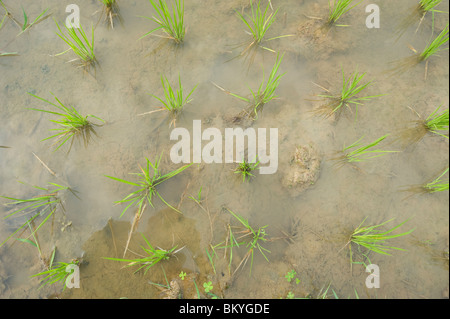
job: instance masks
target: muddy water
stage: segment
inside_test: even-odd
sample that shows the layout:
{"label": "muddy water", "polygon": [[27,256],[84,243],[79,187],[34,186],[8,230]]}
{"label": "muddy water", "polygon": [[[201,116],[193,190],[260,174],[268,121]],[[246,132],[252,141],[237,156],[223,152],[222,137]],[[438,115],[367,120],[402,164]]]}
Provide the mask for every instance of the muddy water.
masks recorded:
{"label": "muddy water", "polygon": [[[0,297],[5,298],[61,297],[66,298],[172,298],[178,291],[186,298],[196,298],[195,286],[211,280],[216,295],[226,298],[285,298],[290,291],[297,297],[316,296],[329,285],[340,298],[355,298],[355,289],[360,298],[448,298],[448,260],[442,257],[448,249],[448,192],[409,197],[398,189],[431,180],[448,166],[448,139],[427,136],[415,146],[353,167],[335,168],[330,158],[334,152],[364,136],[364,141],[371,141],[387,133],[394,134],[416,118],[409,106],[425,117],[439,105],[448,108],[448,51],[430,60],[425,81],[425,65],[419,65],[398,76],[388,77],[389,62],[411,55],[408,44],[419,50],[427,44],[431,33],[429,16],[416,34],[416,25],[410,27],[396,42],[395,25],[408,14],[416,1],[395,1],[395,5],[379,1],[363,1],[341,21],[351,26],[332,29],[326,37],[311,33],[318,20],[310,18],[324,16],[328,11],[327,1],[271,1],[279,9],[277,21],[270,30],[270,36],[294,35],[269,42],[268,46],[285,54],[280,71],[286,72],[276,93],[281,97],[267,105],[253,128],[279,128],[279,169],[275,175],[258,175],[249,183],[242,183],[230,164],[197,164],[162,185],[159,191],[167,202],[180,208],[182,215],[170,210],[159,200],[146,210],[130,243],[128,258],[141,254],[142,232],[153,245],[166,249],[184,247],[176,256],[152,268],[146,273],[132,273],[136,268],[122,268],[126,264],[101,257],[122,257],[134,212],[130,210],[120,217],[123,207],[113,204],[132,191],[132,187],[107,179],[105,174],[131,180],[147,157],[153,160],[163,152],[162,168],[169,170],[176,168],[168,156],[173,143],[169,138],[171,130],[165,112],[141,115],[160,106],[149,94],[162,95],[160,73],[165,74],[173,83],[180,74],[185,90],[199,86],[176,126],[192,130],[193,120],[202,120],[202,128],[215,127],[222,131],[231,126],[229,119],[246,107],[245,103],[219,90],[212,82],[232,92],[245,96],[258,87],[264,70],[271,69],[276,56],[268,51],[258,51],[250,67],[243,59],[229,60],[241,52],[236,46],[249,38],[234,10],[245,10],[247,1],[208,1],[186,0],[187,42],[179,48],[155,37],[139,38],[153,27],[150,21],[137,16],[153,14],[148,1],[119,1],[124,25],[111,30],[100,22],[95,29],[96,53],[101,67],[96,69],[96,76],[87,75],[70,64],[71,55],[53,56],[67,49],[57,36],[53,19],[45,20],[17,38],[19,28],[8,19],[0,32],[0,49],[5,52],[18,52],[20,56],[0,58],[0,145],[12,147],[0,149],[0,195],[23,198],[38,195],[29,184],[45,186],[49,181],[69,185],[78,192],[79,199],[69,194],[65,197],[65,215],[61,212],[37,234],[44,256],[57,247],[56,261],[64,261],[83,256],[84,262],[80,268],[81,288],[63,290],[60,286],[39,288],[38,279],[29,277],[43,270],[37,250],[31,245],[11,240],[0,249]],[[351,267],[347,244],[348,234],[365,219],[370,225],[395,218],[394,223],[409,219],[402,230],[416,229],[411,235],[393,240],[392,244],[408,251],[395,251],[393,256],[370,255],[370,261],[380,267],[380,289],[366,289],[364,266],[355,264]],[[84,114],[93,114],[104,119],[107,124],[97,129],[98,135],[87,148],[75,143],[69,155],[64,149],[54,152],[50,141],[42,141],[54,127],[49,115],[26,109],[48,107],[26,93],[27,91],[52,101],[52,93]],[[313,101],[322,91],[315,83],[335,92],[341,84],[341,66],[348,75],[357,68],[374,82],[367,90],[369,95],[387,94],[364,103],[359,109],[357,122],[350,114],[335,122],[314,116],[311,112],[322,103]],[[222,249],[216,249],[215,272],[204,250],[227,240],[227,225],[239,226],[222,207],[225,206],[243,216],[256,228],[266,225],[268,261],[256,250],[250,275],[250,261],[233,275],[246,253],[244,248],[235,250],[230,271]],[[297,145],[313,145],[322,159],[317,182],[297,197],[292,197],[281,185]],[[65,7],[58,1],[4,1],[20,22],[22,5],[32,19],[46,8],[51,8],[55,19],[63,24],[66,16]],[[81,22],[85,29],[99,20],[101,6],[94,1],[80,1]],[[378,3],[381,11],[381,29],[365,28],[365,5]],[[0,222],[0,241],[6,239],[21,221],[7,219]],[[448,14],[437,14],[436,30],[440,31],[448,21]],[[201,207],[188,198],[201,188],[204,199]],[[288,283],[284,276],[294,269],[301,283]],[[151,283],[167,285],[174,279],[171,291]],[[383,148],[397,150],[399,145],[384,143]],[[177,279],[181,270],[187,273],[186,280]],[[4,217],[10,210],[1,205],[0,212]],[[448,12],[448,4],[441,4],[441,9]],[[43,166],[37,156],[54,174]]]}

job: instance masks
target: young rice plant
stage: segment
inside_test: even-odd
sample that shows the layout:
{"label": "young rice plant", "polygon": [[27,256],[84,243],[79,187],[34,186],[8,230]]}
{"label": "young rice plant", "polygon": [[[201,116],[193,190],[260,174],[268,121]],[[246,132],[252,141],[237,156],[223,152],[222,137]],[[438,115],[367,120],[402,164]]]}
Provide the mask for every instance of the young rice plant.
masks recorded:
{"label": "young rice plant", "polygon": [[149,35],[154,33],[155,31],[162,30],[165,35],[162,36],[158,35],[159,37],[166,38],[173,40],[177,44],[183,43],[186,31],[184,23],[184,0],[173,0],[172,5],[172,14],[170,11],[166,0],[149,0],[152,6],[156,12],[156,18],[154,15],[152,18],[144,17],[153,21],[158,24],[158,27],[145,34],[141,39]]}
{"label": "young rice plant", "polygon": [[362,162],[367,160],[385,155],[389,153],[394,153],[399,151],[388,151],[377,149],[372,149],[375,147],[385,139],[389,135],[385,135],[370,143],[363,146],[359,143],[363,138],[363,137],[353,143],[349,146],[343,148],[342,152],[343,154],[337,158],[333,158],[334,160],[338,160],[338,162],[341,166],[347,163],[351,163]]}
{"label": "young rice plant", "polygon": [[33,110],[59,116],[58,120],[50,120],[61,127],[53,130],[59,132],[43,140],[56,139],[54,145],[57,145],[55,151],[64,145],[69,139],[71,140],[68,152],[69,153],[72,147],[74,139],[77,138],[82,139],[86,148],[90,141],[92,133],[97,136],[94,127],[96,126],[100,126],[100,124],[95,124],[87,119],[91,117],[103,122],[105,121],[96,116],[89,114],[85,116],[81,115],[73,106],[65,106],[55,95],[56,104],[30,93],[28,93],[32,96],[57,108],[60,111],[50,111],[31,108]]}
{"label": "young rice plant", "polygon": [[[358,113],[358,106],[363,105],[362,101],[367,101],[377,97],[383,96],[383,94],[370,96],[358,96],[362,91],[368,88],[372,81],[362,84],[361,82],[366,73],[359,74],[357,70],[347,79],[346,79],[343,68],[342,70],[342,87],[339,94],[334,95],[328,94],[321,94],[317,96],[321,97],[331,101],[327,104],[323,105],[313,112],[326,118],[327,118],[336,113],[339,118],[342,111],[345,107],[349,109],[352,114],[353,112],[351,105],[355,106],[355,121]],[[320,86],[325,91],[329,92],[330,91]]]}
{"label": "young rice plant", "polygon": [[391,255],[391,251],[396,250],[404,251],[404,249],[393,246],[387,245],[386,241],[403,236],[410,234],[414,229],[398,234],[392,234],[393,231],[400,227],[408,221],[405,221],[394,227],[388,230],[380,230],[379,228],[383,226],[394,219],[391,219],[380,224],[375,225],[371,226],[362,226],[366,219],[364,219],[358,227],[352,232],[349,240],[347,244],[349,247],[351,264],[353,261],[352,244],[357,246],[360,251],[361,246],[369,251],[385,255]]}
{"label": "young rice plant", "polygon": [[135,273],[145,267],[145,274],[152,267],[160,262],[164,260],[167,260],[185,247],[176,250],[177,246],[175,246],[169,250],[165,250],[160,248],[154,248],[143,234],[141,234],[146,243],[148,247],[140,246],[148,256],[141,256],[141,258],[131,259],[117,258],[107,257],[103,257],[104,259],[123,262],[127,262],[126,267],[136,266],[135,265],[139,266]]}
{"label": "young rice plant", "polygon": [[164,105],[160,109],[140,114],[141,115],[151,114],[152,113],[162,111],[168,111],[171,117],[170,126],[176,126],[176,121],[185,106],[193,100],[189,99],[196,89],[197,85],[192,89],[186,97],[184,97],[184,90],[182,85],[180,75],[179,78],[178,89],[175,90],[170,84],[166,77],[161,74],[161,82],[164,92],[164,99],[158,97],[152,94],[150,95],[155,98]]}
{"label": "young rice plant", "polygon": [[23,199],[11,197],[1,196],[1,197],[12,201],[5,205],[10,206],[17,207],[3,219],[6,219],[16,217],[25,217],[28,219],[0,244],[0,247],[4,245],[7,241],[32,222],[37,221],[39,216],[43,218],[35,229],[33,229],[29,237],[33,236],[53,215],[59,206],[64,212],[64,207],[62,203],[61,193],[67,190],[71,191],[69,187],[62,186],[55,183],[50,183],[49,187],[46,188],[37,186],[32,186],[36,189],[43,192],[43,194],[28,198]]}
{"label": "young rice plant", "polygon": [[68,45],[69,45],[69,49],[63,52],[56,55],[57,56],[64,54],[71,50],[79,57],[68,62],[76,62],[75,64],[84,69],[84,71],[88,72],[92,66],[94,69],[98,63],[94,51],[94,28],[92,25],[92,37],[90,42],[88,38],[81,25],[80,24],[79,28],[65,26],[68,36],[64,33],[57,22],[55,20],[59,33],[56,34]]}

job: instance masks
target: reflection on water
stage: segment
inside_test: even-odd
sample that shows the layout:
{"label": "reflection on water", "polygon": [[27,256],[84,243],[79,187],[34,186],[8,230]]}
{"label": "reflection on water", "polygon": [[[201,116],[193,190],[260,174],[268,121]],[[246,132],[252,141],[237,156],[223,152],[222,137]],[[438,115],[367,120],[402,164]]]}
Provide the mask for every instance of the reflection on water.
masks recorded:
{"label": "reflection on water", "polygon": [[[169,161],[171,127],[164,111],[140,116],[161,106],[151,95],[163,96],[160,80],[161,73],[175,84],[179,73],[187,90],[199,85],[176,125],[191,130],[193,120],[202,120],[202,127],[228,128],[231,118],[247,107],[246,103],[218,89],[212,82],[234,93],[245,96],[256,90],[273,65],[276,55],[266,50],[258,51],[251,65],[240,59],[229,60],[241,52],[235,46],[249,39],[234,10],[246,10],[247,1],[212,1],[186,0],[186,23],[188,27],[185,45],[177,47],[155,37],[139,38],[153,27],[150,21],[136,16],[153,14],[147,1],[119,2],[123,23],[112,30],[99,21],[100,4],[92,1],[80,1],[81,22],[88,34],[94,23],[97,58],[101,62],[94,78],[69,64],[71,53],[55,57],[67,47],[55,33],[56,27],[52,19],[46,19],[18,37],[20,29],[8,18],[0,31],[0,51],[18,52],[19,56],[0,58],[0,145],[12,148],[0,148],[0,195],[15,197],[31,196],[20,181],[35,185],[62,182],[78,191],[80,199],[70,198],[65,201],[66,214],[42,228],[38,234],[43,256],[57,247],[56,261],[64,261],[83,256],[84,263],[81,267],[81,288],[61,291],[60,287],[48,287],[38,290],[39,281],[28,277],[43,270],[38,253],[33,245],[12,240],[0,249],[0,297],[5,298],[32,298],[54,296],[69,298],[143,298],[198,297],[195,285],[200,287],[202,297],[211,297],[202,287],[211,280],[214,295],[227,298],[285,298],[290,291],[297,297],[318,296],[330,283],[337,296],[354,298],[356,290],[361,298],[440,298],[448,295],[448,192],[406,198],[399,188],[430,181],[448,165],[448,141],[443,138],[427,136],[416,145],[401,152],[358,164],[357,171],[348,165],[337,170],[329,160],[334,152],[363,136],[370,141],[403,128],[417,118],[410,108],[427,115],[442,103],[448,109],[448,51],[430,59],[425,82],[425,65],[418,65],[401,75],[390,77],[385,74],[392,62],[411,55],[408,44],[420,51],[429,41],[431,32],[430,15],[416,32],[417,25],[411,25],[398,40],[394,28],[417,2],[404,0],[392,4],[376,1],[381,11],[381,29],[366,29],[364,7],[370,2],[364,1],[343,18],[342,23],[351,26],[334,28],[325,34],[315,32],[316,18],[328,13],[328,1],[270,1],[279,8],[278,19],[269,30],[270,36],[290,34],[295,36],[270,41],[270,48],[286,53],[279,71],[285,74],[276,93],[280,98],[265,105],[253,128],[279,128],[279,167],[276,175],[257,175],[248,183],[242,183],[233,164],[199,164],[161,185],[159,192],[170,205],[179,205],[182,215],[171,210],[158,198],[146,209],[132,238],[128,257],[141,253],[142,232],[154,246],[163,248],[184,247],[176,256],[151,268],[147,273],[133,274],[133,267],[122,268],[125,264],[101,258],[122,256],[133,217],[131,210],[120,217],[124,207],[113,203],[132,192],[132,186],[109,180],[106,175],[132,180],[147,156],[151,160],[163,153],[162,168],[168,172],[178,167]],[[370,261],[380,266],[382,285],[376,291],[365,288],[366,274],[362,265],[351,266],[347,247],[348,234],[367,217],[367,223],[376,224],[392,218],[397,222],[412,218],[404,227],[416,228],[412,236],[396,239],[393,245],[408,250],[395,252],[393,256],[370,255]],[[43,108],[27,91],[49,100],[53,93],[83,114],[95,114],[106,121],[88,147],[75,143],[69,155],[63,150],[54,153],[50,141],[43,141],[55,127],[51,115],[32,111],[27,108]],[[387,94],[359,106],[357,122],[352,113],[335,121],[314,116],[311,111],[320,106],[316,95],[324,92],[317,84],[333,93],[339,92],[343,69],[347,75],[356,69],[366,73],[365,80],[374,80],[366,92],[370,95]],[[243,246],[235,249],[230,263],[229,225],[238,226],[223,206],[245,217],[255,229],[267,225],[268,263],[259,252],[233,276],[233,272],[248,252]],[[321,157],[320,172],[316,181],[298,196],[291,196],[283,179],[290,171],[292,155],[297,146],[314,145]],[[52,9],[54,18],[62,23],[66,18],[65,8],[58,1],[6,2],[10,11],[19,16],[22,4],[32,18],[48,7]],[[14,231],[9,222],[1,221],[0,242]],[[435,14],[436,30],[442,30],[448,20],[448,14]],[[287,282],[285,275],[294,269],[301,283]],[[196,198],[201,187],[203,202],[197,203],[188,197]],[[441,3],[441,10],[448,11],[448,3]],[[0,213],[4,217],[8,212],[2,205]],[[428,242],[432,250],[418,244]],[[51,174],[33,153],[55,174]],[[185,281],[178,275],[186,272]]]}

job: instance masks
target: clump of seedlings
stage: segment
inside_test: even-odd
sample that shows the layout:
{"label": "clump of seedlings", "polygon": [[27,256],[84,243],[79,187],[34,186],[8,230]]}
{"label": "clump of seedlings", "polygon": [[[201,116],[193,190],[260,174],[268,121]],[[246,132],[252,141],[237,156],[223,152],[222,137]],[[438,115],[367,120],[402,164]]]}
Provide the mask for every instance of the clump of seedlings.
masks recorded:
{"label": "clump of seedlings", "polygon": [[116,0],[100,0],[104,5],[102,14],[106,15],[105,16],[105,21],[109,27],[110,26],[113,30],[114,26],[114,20],[117,19],[122,23],[122,19],[120,14],[120,10]]}
{"label": "clump of seedlings", "polygon": [[159,30],[163,31],[164,35],[155,35],[159,37],[173,40],[177,44],[183,43],[186,32],[186,29],[184,23],[184,0],[173,0],[172,5],[172,13],[171,13],[167,4],[166,0],[158,0],[157,2],[154,0],[149,0],[152,6],[156,12],[157,17],[153,16],[152,18],[144,17],[153,21],[158,24],[158,27],[145,34],[141,39]]}
{"label": "clump of seedlings", "polygon": [[449,168],[447,167],[437,178],[430,182],[423,184],[419,185],[415,185],[409,186],[401,190],[404,191],[411,192],[412,194],[411,196],[415,194],[427,194],[445,191],[449,191],[449,183],[448,179],[447,181],[442,180],[442,177],[448,173]]}
{"label": "clump of seedlings", "polygon": [[260,0],[258,0],[255,8],[253,5],[253,1],[250,1],[251,14],[243,14],[236,10],[236,12],[239,17],[248,28],[248,33],[251,35],[252,39],[250,43],[246,42],[238,47],[246,46],[242,53],[238,57],[244,56],[248,57],[251,52],[253,52],[251,60],[253,60],[256,53],[256,48],[260,47],[265,50],[272,52],[276,52],[275,51],[263,45],[263,43],[277,39],[291,36],[293,35],[286,35],[278,36],[267,39],[265,39],[267,32],[275,20],[276,14],[278,13],[278,9],[277,9],[269,14],[269,8],[272,5],[269,3],[263,13],[261,7]]}
{"label": "clump of seedlings", "polygon": [[177,249],[177,246],[175,246],[169,250],[165,250],[158,247],[154,248],[143,234],[141,234],[147,245],[147,248],[141,245],[141,247],[148,256],[139,255],[140,258],[131,259],[117,258],[107,257],[103,257],[104,259],[125,262],[129,263],[124,267],[139,266],[135,273],[145,267],[144,275],[152,267],[162,261],[167,260],[183,249],[184,247]]}
{"label": "clump of seedlings", "polygon": [[242,177],[244,183],[246,179],[249,180],[250,178],[255,176],[251,173],[255,170],[256,170],[259,164],[259,161],[254,162],[252,163],[248,162],[244,159],[243,158],[242,162],[238,163],[238,165],[234,172],[237,174],[240,174]]}
{"label": "clump of seedlings", "polygon": [[79,28],[65,26],[68,36],[64,33],[58,23],[55,20],[59,33],[56,34],[68,45],[69,45],[69,49],[56,55],[57,56],[64,54],[70,51],[72,51],[79,57],[68,62],[74,62],[77,67],[82,68],[85,72],[89,71],[91,67],[95,69],[96,65],[98,65],[94,50],[94,29],[93,25],[91,30],[92,36],[90,42],[81,25],[80,24]]}
{"label": "clump of seedlings", "polygon": [[260,85],[257,91],[254,91],[250,89],[251,93],[251,98],[244,97],[228,91],[214,83],[213,84],[221,90],[228,94],[248,103],[249,103],[249,107],[245,109],[232,119],[232,123],[240,123],[242,120],[247,119],[254,121],[258,118],[258,113],[263,111],[264,105],[278,98],[275,92],[279,85],[281,79],[284,74],[278,74],[279,68],[282,61],[284,54],[280,57],[278,53],[276,61],[272,69],[266,84],[263,74],[263,80]]}
{"label": "clump of seedlings", "polygon": [[351,7],[353,0],[335,0],[333,5],[329,1],[329,12],[325,25],[328,29],[334,25],[339,26],[348,26],[346,25],[340,25],[335,23],[342,17],[342,16],[356,6],[363,1],[361,1],[352,6]]}
{"label": "clump of seedlings", "polygon": [[448,27],[448,23],[446,26],[434,40],[420,53],[412,47],[409,48],[415,53],[411,56],[398,61],[392,62],[395,66],[388,72],[394,75],[400,74],[417,65],[421,63],[425,62],[425,80],[427,76],[429,59],[429,58],[436,55],[440,52],[449,49],[442,47],[447,44],[449,40]]}
{"label": "clump of seedlings", "polygon": [[41,14],[30,23],[29,22],[28,17],[24,9],[22,8],[23,11],[24,21],[22,25],[22,29],[19,35],[27,31],[32,27],[37,24],[48,18],[51,14],[49,14],[45,15],[48,10],[49,9],[44,10]]}
{"label": "clump of seedlings", "polygon": [[361,146],[361,143],[358,143],[365,137],[362,137],[355,142],[348,146],[344,146],[341,152],[340,156],[333,158],[334,161],[335,159],[340,166],[341,166],[347,163],[351,163],[362,162],[370,159],[379,157],[385,155],[389,153],[394,153],[399,151],[389,151],[377,149],[372,149],[383,141],[388,135],[387,134],[370,143],[366,145]]}
{"label": "clump of seedlings", "polygon": [[32,96],[57,108],[61,112],[30,108],[33,110],[58,116],[59,120],[50,120],[61,127],[59,129],[51,129],[59,132],[43,140],[56,139],[53,145],[57,145],[55,151],[64,145],[69,139],[71,140],[68,152],[69,154],[75,138],[80,139],[84,142],[86,148],[91,139],[91,134],[97,135],[95,131],[95,126],[102,126],[99,124],[95,124],[87,119],[91,117],[96,119],[104,123],[104,120],[96,116],[89,114],[85,116],[81,115],[73,106],[65,106],[55,95],[56,104],[30,93],[28,93]]}
{"label": "clump of seedlings", "polygon": [[176,121],[185,106],[193,100],[189,99],[196,89],[198,85],[193,88],[186,97],[184,97],[183,88],[180,77],[179,75],[179,80],[178,89],[174,90],[165,76],[161,75],[161,82],[164,92],[164,100],[152,94],[150,95],[160,101],[164,106],[156,110],[140,114],[138,115],[144,115],[153,113],[161,111],[168,111],[170,115],[171,120],[169,126],[176,125]]}
{"label": "clump of seedlings", "polygon": [[132,225],[130,230],[126,247],[124,252],[124,256],[126,254],[132,233],[136,228],[140,219],[148,204],[153,207],[153,200],[156,195],[169,207],[180,214],[182,213],[176,208],[172,206],[164,200],[156,188],[164,182],[174,177],[192,165],[192,163],[181,167],[171,172],[164,174],[162,174],[159,167],[162,156],[162,155],[153,163],[148,159],[146,157],[147,165],[143,169],[140,165],[141,173],[135,173],[139,178],[138,182],[133,182],[118,178],[109,176],[105,176],[122,183],[130,185],[136,188],[134,191],[121,200],[114,202],[117,204],[127,204],[120,216],[121,217],[132,206],[137,207],[137,211],[134,217]]}
{"label": "clump of seedlings", "polygon": [[47,285],[52,285],[58,283],[63,283],[63,290],[65,290],[67,286],[67,279],[71,272],[69,271],[79,266],[81,262],[77,259],[74,259],[67,263],[65,262],[60,262],[53,264],[55,249],[54,251],[48,269],[44,271],[37,274],[30,276],[33,277],[46,276],[40,280],[41,284],[40,288]]}
{"label": "clump of seedlings", "polygon": [[448,139],[449,119],[449,111],[448,109],[439,114],[438,112],[442,105],[434,110],[426,119],[421,118],[421,117],[416,111],[416,113],[419,118],[419,120],[414,121],[414,126],[405,129],[400,132],[398,138],[401,142],[405,146],[417,143],[421,140],[428,134],[441,136]]}
{"label": "clump of seedlings", "polygon": [[250,276],[252,271],[253,259],[255,250],[259,250],[262,255],[267,262],[269,261],[265,253],[270,253],[270,251],[263,247],[262,243],[267,241],[265,229],[268,225],[256,229],[250,226],[249,222],[244,218],[238,214],[231,211],[232,210],[226,209],[241,225],[240,230],[233,232],[232,227],[229,227],[229,233],[228,237],[226,241],[226,245],[220,248],[230,248],[229,258],[230,258],[229,264],[230,268],[231,266],[233,255],[233,248],[245,245],[247,249],[247,252],[244,256],[242,260],[236,268],[233,274],[234,275],[240,268],[245,266],[250,258]]}
{"label": "clump of seedlings", "polygon": [[135,187],[137,189],[128,195],[123,199],[114,203],[118,204],[129,203],[122,212],[121,216],[133,205],[138,208],[138,214],[140,217],[148,204],[153,207],[153,198],[157,196],[169,207],[177,212],[182,213],[165,201],[159,193],[157,187],[164,182],[174,177],[192,165],[192,163],[181,167],[171,172],[164,174],[162,174],[159,166],[161,162],[162,154],[153,164],[147,157],[146,159],[147,165],[143,169],[140,165],[141,173],[135,173],[140,179],[136,182],[132,182],[115,177],[105,176],[109,178]]}
{"label": "clump of seedlings", "polygon": [[50,17],[51,13],[46,15],[45,15],[49,9],[46,9],[41,13],[30,23],[29,21],[30,21],[28,16],[23,7],[22,8],[23,15],[24,19],[23,23],[20,23],[12,14],[6,7],[2,1],[0,1],[0,5],[4,8],[5,12],[5,15],[0,23],[0,30],[2,26],[6,17],[7,17],[15,23],[21,30],[21,32],[16,36],[18,36],[32,28],[35,25],[43,21],[49,17]]}
{"label": "clump of seedlings", "polygon": [[360,74],[356,71],[346,79],[343,68],[342,71],[342,87],[339,93],[332,96],[330,91],[322,86],[315,84],[330,94],[321,94],[317,96],[324,98],[329,101],[329,102],[321,106],[314,111],[315,114],[320,115],[327,118],[335,114],[338,120],[344,108],[347,108],[353,114],[352,105],[355,107],[355,121],[358,113],[358,106],[364,104],[361,102],[370,100],[377,97],[383,96],[383,94],[370,96],[360,96],[361,92],[369,87],[372,82],[372,80],[364,84],[361,83],[366,73]]}
{"label": "clump of seedlings", "polygon": [[352,232],[348,241],[344,247],[348,245],[349,248],[351,264],[353,264],[353,260],[352,245],[356,246],[359,252],[361,252],[361,248],[366,248],[365,256],[370,252],[378,253],[384,255],[391,255],[391,251],[396,250],[405,251],[404,249],[392,246],[386,244],[386,241],[410,234],[414,229],[398,234],[392,234],[392,232],[407,222],[407,220],[388,230],[382,230],[378,229],[394,219],[391,219],[380,224],[369,226],[362,226],[366,219],[364,219],[358,227]]}
{"label": "clump of seedlings", "polygon": [[26,218],[26,221],[1,243],[0,247],[4,245],[6,242],[31,223],[39,221],[39,216],[43,218],[35,229],[30,228],[31,232],[30,237],[34,235],[54,214],[59,207],[64,212],[64,208],[61,193],[68,191],[74,192],[68,187],[53,183],[49,183],[49,187],[32,186],[36,189],[44,193],[33,197],[22,199],[13,197],[1,196],[0,197],[10,200],[12,202],[5,204],[10,207],[15,207],[11,213],[4,217],[4,219],[12,218],[16,217],[21,218]]}
{"label": "clump of seedlings", "polygon": [[428,13],[431,13],[432,17],[432,30],[434,30],[434,23],[435,13],[443,13],[443,11],[437,10],[436,11],[436,7],[443,1],[441,0],[420,0],[418,4],[414,8],[410,14],[399,24],[397,33],[399,34],[399,37],[411,26],[419,21],[419,23],[416,29],[416,33],[418,31]]}

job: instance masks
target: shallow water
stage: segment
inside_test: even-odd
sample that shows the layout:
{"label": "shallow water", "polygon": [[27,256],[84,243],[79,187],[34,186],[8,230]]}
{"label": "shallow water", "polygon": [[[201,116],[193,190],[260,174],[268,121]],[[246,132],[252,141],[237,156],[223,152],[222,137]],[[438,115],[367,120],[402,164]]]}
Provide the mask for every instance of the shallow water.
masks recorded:
{"label": "shallow water", "polygon": [[[72,55],[53,56],[68,48],[55,33],[56,25],[50,17],[16,38],[19,28],[8,19],[0,32],[0,49],[5,52],[18,52],[20,56],[0,58],[0,145],[12,148],[0,148],[0,195],[22,198],[37,195],[32,188],[17,181],[43,186],[50,182],[63,183],[77,190],[80,200],[68,194],[65,203],[65,215],[61,212],[37,234],[44,255],[49,255],[53,247],[57,247],[56,262],[83,256],[84,262],[80,268],[81,288],[63,290],[60,286],[39,288],[39,279],[29,277],[43,270],[37,250],[31,245],[11,240],[0,249],[0,297],[5,298],[34,298],[58,296],[64,298],[161,298],[165,296],[153,283],[166,284],[184,270],[188,275],[185,281],[178,280],[185,298],[196,298],[194,283],[212,282],[215,294],[225,298],[285,298],[290,291],[297,297],[316,296],[329,285],[340,298],[355,298],[355,289],[360,298],[448,298],[448,260],[442,257],[449,248],[448,192],[407,197],[401,187],[429,182],[448,167],[448,139],[428,135],[416,145],[377,159],[337,169],[330,159],[334,152],[364,136],[366,143],[391,132],[391,136],[417,118],[409,106],[425,117],[439,105],[448,108],[448,50],[430,60],[426,81],[424,64],[417,65],[399,76],[391,77],[385,74],[391,62],[411,55],[408,44],[419,50],[429,42],[431,32],[429,15],[417,33],[413,24],[397,41],[394,32],[399,20],[408,15],[416,1],[396,1],[391,8],[383,1],[364,1],[345,16],[341,22],[350,26],[331,29],[327,36],[313,40],[300,28],[311,23],[311,16],[325,16],[328,9],[327,1],[270,1],[279,9],[277,22],[272,25],[269,36],[294,35],[268,42],[269,47],[285,54],[280,70],[285,73],[276,92],[280,99],[269,102],[252,128],[279,128],[279,166],[276,175],[258,175],[246,184],[233,172],[234,164],[197,164],[161,185],[159,191],[167,202],[180,207],[181,215],[166,207],[159,199],[145,211],[130,244],[130,251],[141,254],[142,232],[152,244],[161,248],[184,247],[177,255],[144,273],[133,274],[134,269],[101,257],[122,257],[134,212],[130,209],[120,218],[123,206],[113,204],[133,191],[131,187],[108,179],[107,175],[131,180],[147,156],[151,161],[163,153],[162,168],[171,170],[180,166],[171,163],[169,153],[174,142],[169,139],[171,129],[164,112],[139,116],[158,107],[159,102],[148,94],[163,95],[160,78],[162,72],[174,83],[179,73],[186,91],[198,85],[192,100],[175,125],[192,130],[193,120],[202,120],[202,129],[236,127],[228,121],[246,106],[244,102],[222,92],[212,82],[236,94],[247,95],[259,86],[265,68],[266,79],[275,59],[274,54],[264,50],[258,51],[250,67],[243,59],[229,60],[241,52],[235,46],[249,38],[234,10],[245,10],[246,0],[213,1],[185,0],[185,20],[188,28],[185,44],[179,48],[155,37],[139,38],[154,26],[152,22],[137,16],[153,14],[148,1],[119,1],[124,25],[110,30],[99,20],[101,7],[96,1],[80,1],[81,23],[89,36],[91,23],[95,25],[96,54],[100,64],[95,76],[87,75],[69,63]],[[410,219],[400,230],[416,229],[411,235],[394,239],[391,244],[407,251],[394,251],[392,256],[370,254],[370,261],[380,267],[381,288],[369,289],[364,285],[368,274],[362,265],[350,265],[347,235],[365,219],[368,224],[376,224],[395,218],[388,226]],[[87,148],[75,142],[69,155],[63,147],[55,153],[51,141],[43,141],[54,127],[50,115],[26,109],[49,107],[26,93],[27,91],[52,101],[52,93],[84,114],[95,114],[106,121]],[[266,225],[268,261],[256,250],[250,274],[250,261],[231,277],[223,249],[216,249],[215,273],[204,250],[227,240],[227,224],[237,225],[223,206],[241,215],[257,228]],[[369,95],[387,94],[365,102],[359,109],[356,123],[350,114],[335,122],[315,116],[310,112],[321,104],[314,95],[323,93],[315,83],[335,92],[342,83],[341,66],[348,75],[356,69],[367,74],[363,80],[374,82],[367,90]],[[293,198],[281,184],[296,146],[313,144],[322,158],[317,182]],[[55,19],[62,24],[66,18],[65,7],[55,0],[41,1],[4,1],[12,13],[21,18],[21,4],[32,19],[46,8],[51,8]],[[367,29],[365,6],[377,2],[381,11],[381,29]],[[0,222],[0,242],[6,239],[21,221],[8,219]],[[231,274],[247,252],[242,247],[234,252]],[[448,23],[448,14],[436,14],[437,33]],[[292,269],[296,271],[300,284],[286,282],[285,274]],[[203,208],[187,198],[196,194],[202,186]],[[397,150],[399,145],[383,143],[383,149]],[[0,215],[7,216],[8,207],[0,206]],[[448,3],[441,3],[440,9],[448,12]],[[54,172],[55,177],[41,163],[36,156]],[[72,225],[61,230],[70,220]],[[285,238],[288,233],[296,237]]]}

